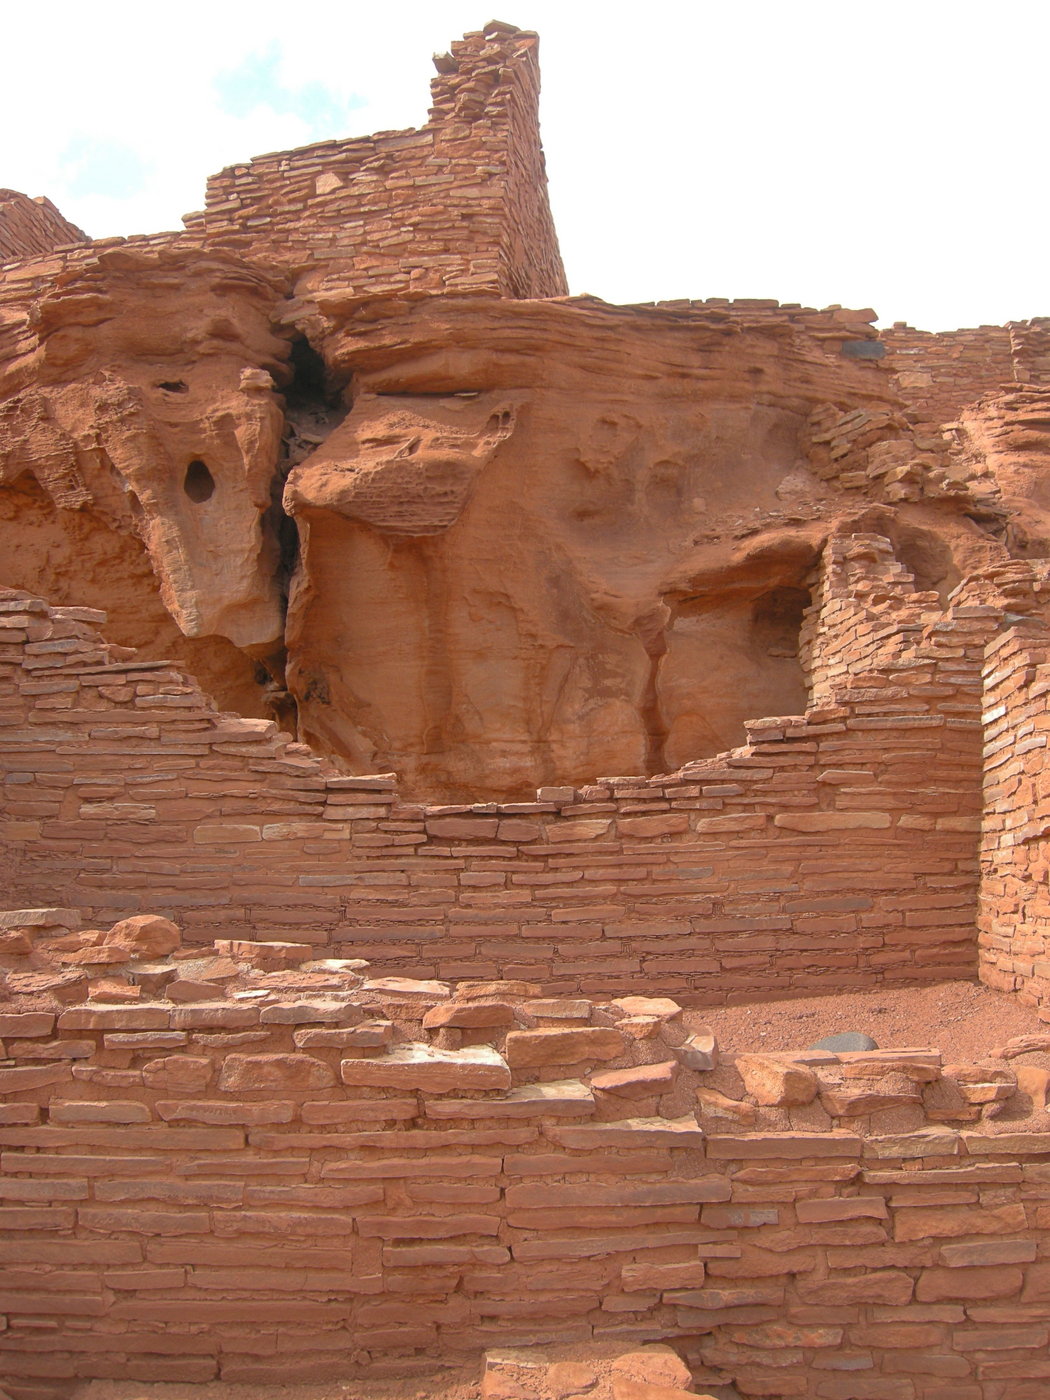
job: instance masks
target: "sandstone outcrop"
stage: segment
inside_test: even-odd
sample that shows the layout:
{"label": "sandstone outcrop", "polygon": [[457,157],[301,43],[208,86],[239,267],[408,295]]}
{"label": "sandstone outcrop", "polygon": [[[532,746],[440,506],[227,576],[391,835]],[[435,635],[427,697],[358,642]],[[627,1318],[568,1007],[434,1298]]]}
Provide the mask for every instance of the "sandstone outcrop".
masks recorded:
{"label": "sandstone outcrop", "polygon": [[[860,532],[887,537],[900,565],[943,598],[967,574],[1013,556],[1041,556],[1050,534],[1037,476],[1047,337],[1039,322],[982,342],[976,331],[948,340],[872,330],[873,313],[717,301],[615,309],[591,298],[566,298],[546,202],[537,133],[535,38],[498,23],[454,46],[435,82],[431,121],[418,131],[319,146],[222,172],[184,234],[69,248],[51,263],[13,262],[0,285],[0,534],[8,583],[108,613],[113,640],[183,662],[224,706],[269,716],[353,772],[397,771],[408,793],[433,800],[526,798],[539,784],[585,782],[602,773],[658,773],[740,743],[748,718],[804,710],[810,667],[803,634],[827,540]],[[354,215],[362,241],[352,256],[331,241],[331,228]],[[1032,382],[989,399],[986,365]],[[476,187],[467,176],[468,158],[506,175]],[[487,215],[456,226],[457,200]],[[433,182],[453,223],[437,218]]]}

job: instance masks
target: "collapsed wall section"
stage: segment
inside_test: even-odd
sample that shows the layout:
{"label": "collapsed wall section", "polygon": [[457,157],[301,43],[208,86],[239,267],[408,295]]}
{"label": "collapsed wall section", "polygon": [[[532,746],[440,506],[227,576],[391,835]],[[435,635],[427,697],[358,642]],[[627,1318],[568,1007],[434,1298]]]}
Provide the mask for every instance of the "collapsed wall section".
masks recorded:
{"label": "collapsed wall section", "polygon": [[526,977],[548,991],[617,994],[652,983],[691,1006],[752,999],[765,994],[931,980],[972,972],[979,790],[978,672],[989,619],[960,608],[931,622],[913,655],[859,679],[807,715],[753,722],[748,746],[657,778],[607,778],[582,788],[541,788],[535,802],[425,807],[400,801],[392,777],[338,777],[267,722],[217,714],[194,685],[170,668],[108,653],[93,628],[99,617],[9,593],[1,602],[5,880],[12,899],[25,905],[67,903],[100,921],[139,911],[147,885],[149,907],[173,914],[197,942],[221,936],[304,939],[345,955],[371,957],[412,976]]}

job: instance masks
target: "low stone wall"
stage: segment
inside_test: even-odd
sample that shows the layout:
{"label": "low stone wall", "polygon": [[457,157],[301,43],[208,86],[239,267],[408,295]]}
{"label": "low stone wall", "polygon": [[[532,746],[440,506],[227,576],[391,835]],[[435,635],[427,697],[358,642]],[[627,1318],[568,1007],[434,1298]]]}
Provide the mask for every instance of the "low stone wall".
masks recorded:
{"label": "low stone wall", "polygon": [[743,1057],[719,1067],[717,1047],[681,1032],[675,1003],[637,998],[609,1005],[535,999],[521,984],[411,984],[289,951],[220,943],[207,960],[190,948],[160,960],[132,962],[119,930],[51,943],[80,949],[61,996],[82,995],[85,962],[122,957],[119,1002],[88,1001],[53,1011],[0,1006],[2,1204],[0,1374],[13,1400],[62,1400],[81,1379],[303,1383],[402,1373],[423,1358],[471,1357],[486,1348],[579,1341],[672,1341],[702,1384],[734,1383],[741,1395],[863,1400],[1031,1400],[1048,1377],[1050,1136],[1025,1120],[998,1134],[980,1115],[1018,1087],[1009,1069],[943,1069],[936,1051]]}
{"label": "low stone wall", "polygon": [[535,802],[423,807],[400,800],[392,777],[339,777],[268,722],[217,714],[186,676],[105,647],[94,628],[101,615],[9,594],[0,600],[0,769],[4,778],[3,875],[12,903],[76,905],[99,921],[139,911],[145,881],[150,905],[178,918],[194,941],[222,936],[305,939],[343,955],[371,957],[413,976],[526,977],[552,993],[619,994],[649,983],[695,1006],[786,993],[963,976],[975,971],[976,836],[979,824],[979,667],[990,619],[963,606],[936,619],[899,663],[845,682],[833,699],[801,716],[755,721],[747,747],[661,777],[609,777],[582,788],[541,788]]}

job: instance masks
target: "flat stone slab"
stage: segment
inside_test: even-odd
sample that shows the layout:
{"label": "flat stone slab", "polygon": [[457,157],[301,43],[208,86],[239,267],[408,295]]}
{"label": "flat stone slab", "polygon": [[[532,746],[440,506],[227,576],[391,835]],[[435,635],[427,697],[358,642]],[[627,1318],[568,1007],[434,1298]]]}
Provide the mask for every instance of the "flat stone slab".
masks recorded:
{"label": "flat stone slab", "polygon": [[510,1069],[497,1051],[487,1046],[468,1047],[453,1051],[422,1043],[410,1043],[394,1047],[382,1056],[368,1059],[346,1059],[341,1062],[340,1071],[343,1083],[348,1085],[416,1089],[437,1093],[468,1089],[509,1089],[511,1084]]}
{"label": "flat stone slab", "polygon": [[82,921],[81,910],[57,907],[0,911],[0,929],[58,927],[70,929],[78,928]]}

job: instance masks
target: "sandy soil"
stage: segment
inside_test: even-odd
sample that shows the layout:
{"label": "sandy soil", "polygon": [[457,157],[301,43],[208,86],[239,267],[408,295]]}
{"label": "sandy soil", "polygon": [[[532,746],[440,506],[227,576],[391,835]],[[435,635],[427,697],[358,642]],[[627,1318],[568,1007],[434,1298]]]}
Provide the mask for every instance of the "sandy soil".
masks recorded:
{"label": "sandy soil", "polygon": [[[874,990],[750,1004],[688,1013],[689,1023],[710,1025],[725,1052],[804,1049],[829,1034],[855,1030],[869,1035],[882,1047],[931,1047],[941,1050],[946,1063],[978,1061],[1016,1035],[1050,1034],[1050,1026],[1038,1018],[1037,1012],[1014,997],[968,981],[952,981],[920,987]],[[1019,1064],[1050,1064],[1050,1056],[1030,1054],[1020,1057]]]}

